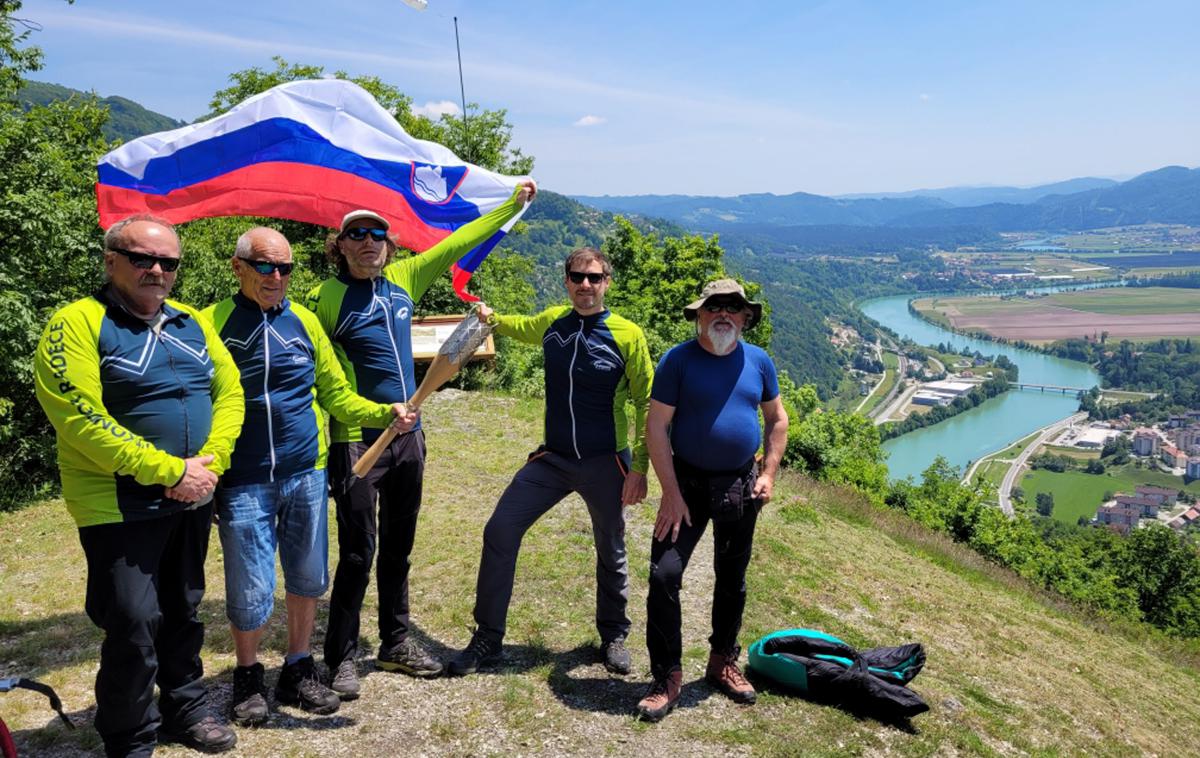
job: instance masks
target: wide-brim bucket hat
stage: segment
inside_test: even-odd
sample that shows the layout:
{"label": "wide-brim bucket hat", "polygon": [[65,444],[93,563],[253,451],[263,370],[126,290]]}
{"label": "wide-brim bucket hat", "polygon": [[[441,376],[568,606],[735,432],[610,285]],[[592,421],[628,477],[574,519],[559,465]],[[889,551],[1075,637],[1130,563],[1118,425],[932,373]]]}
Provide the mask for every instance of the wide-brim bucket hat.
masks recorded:
{"label": "wide-brim bucket hat", "polygon": [[744,288],[735,279],[727,278],[713,281],[704,285],[700,298],[685,306],[683,310],[685,318],[690,321],[696,320],[697,311],[711,298],[721,296],[737,296],[751,312],[751,317],[745,328],[751,329],[761,321],[763,307],[760,302],[751,301],[747,298]]}

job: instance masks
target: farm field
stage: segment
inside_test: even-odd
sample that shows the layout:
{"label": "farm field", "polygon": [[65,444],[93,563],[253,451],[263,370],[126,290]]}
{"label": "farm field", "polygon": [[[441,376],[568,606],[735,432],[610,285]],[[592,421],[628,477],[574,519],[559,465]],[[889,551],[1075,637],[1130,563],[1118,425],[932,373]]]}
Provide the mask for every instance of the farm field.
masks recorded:
{"label": "farm field", "polygon": [[913,301],[913,306],[932,320],[949,323],[955,330],[982,331],[996,337],[1033,342],[1047,342],[1065,338],[1096,337],[1107,331],[1110,338],[1144,340],[1166,337],[1187,337],[1200,335],[1200,290],[1152,287],[1148,288],[1119,288],[1059,293],[1035,298],[1015,297],[975,297],[927,298]]}
{"label": "farm field", "polygon": [[1019,485],[1024,491],[1026,502],[1033,503],[1038,492],[1045,492],[1053,495],[1055,503],[1053,517],[1060,522],[1074,524],[1081,515],[1094,516],[1096,508],[1100,505],[1105,492],[1133,492],[1137,485],[1144,484],[1181,489],[1195,495],[1200,495],[1200,481],[1185,485],[1182,479],[1159,471],[1139,469],[1131,465],[1111,468],[1103,474],[1095,475],[1078,471],[1054,472],[1042,469],[1029,472],[1022,479]]}

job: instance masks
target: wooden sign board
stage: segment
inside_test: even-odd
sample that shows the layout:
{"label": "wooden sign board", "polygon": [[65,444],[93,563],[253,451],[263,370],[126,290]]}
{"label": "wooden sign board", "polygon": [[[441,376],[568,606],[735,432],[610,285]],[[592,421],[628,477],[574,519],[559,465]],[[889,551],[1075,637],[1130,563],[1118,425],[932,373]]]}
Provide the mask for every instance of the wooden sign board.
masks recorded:
{"label": "wooden sign board", "polygon": [[[413,318],[411,326],[412,349],[414,361],[427,362],[432,361],[440,347],[465,316],[459,315],[436,315]],[[493,336],[489,334],[484,342],[472,356],[471,360],[488,359],[495,358],[495,348]],[[468,318],[475,318],[474,314],[468,314]]]}

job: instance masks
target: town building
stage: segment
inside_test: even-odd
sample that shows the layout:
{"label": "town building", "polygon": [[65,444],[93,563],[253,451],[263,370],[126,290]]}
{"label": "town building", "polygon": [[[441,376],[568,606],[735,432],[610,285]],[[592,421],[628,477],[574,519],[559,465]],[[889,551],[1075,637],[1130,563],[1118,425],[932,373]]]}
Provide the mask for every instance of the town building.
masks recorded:
{"label": "town building", "polygon": [[1119,504],[1105,504],[1098,508],[1095,520],[1098,523],[1123,534],[1127,533],[1138,524],[1141,516],[1141,510],[1134,506],[1127,506]]}
{"label": "town building", "polygon": [[1163,502],[1158,498],[1143,497],[1139,495],[1117,494],[1114,497],[1114,501],[1117,505],[1132,509],[1137,509],[1141,517],[1152,518],[1157,517],[1159,507]]}
{"label": "town building", "polygon": [[1196,521],[1197,518],[1200,518],[1200,506],[1193,506],[1184,513],[1169,522],[1168,526],[1173,529],[1181,529]]}
{"label": "town building", "polygon": [[1155,500],[1160,505],[1170,505],[1175,503],[1178,498],[1178,490],[1174,489],[1148,485],[1138,485],[1135,491],[1138,496]]}
{"label": "town building", "polygon": [[1185,454],[1173,445],[1167,444],[1163,444],[1160,450],[1160,459],[1165,464],[1173,468],[1186,468],[1188,458]]}
{"label": "town building", "polygon": [[1159,436],[1151,430],[1146,428],[1140,428],[1134,432],[1132,449],[1134,453],[1141,456],[1150,456],[1158,453],[1160,442]]}
{"label": "town building", "polygon": [[1196,456],[1188,459],[1186,470],[1186,476],[1190,479],[1200,479],[1200,456]]}

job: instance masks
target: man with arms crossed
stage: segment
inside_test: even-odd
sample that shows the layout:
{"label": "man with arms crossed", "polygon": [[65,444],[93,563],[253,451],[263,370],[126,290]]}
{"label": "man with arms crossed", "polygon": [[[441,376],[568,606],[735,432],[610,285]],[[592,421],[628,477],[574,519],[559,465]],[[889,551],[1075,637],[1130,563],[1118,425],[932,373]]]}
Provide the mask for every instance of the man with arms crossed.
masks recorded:
{"label": "man with arms crossed", "polygon": [[[331,424],[330,476],[337,508],[339,560],[333,584],[324,653],[332,678],[331,686],[344,700],[357,697],[360,689],[354,660],[358,649],[361,609],[375,555],[377,533],[380,649],[376,659],[378,668],[424,677],[438,676],[443,666],[409,636],[409,562],[421,501],[426,442],[419,424],[410,432],[396,437],[363,479],[353,477],[352,466],[380,432],[341,423],[335,418]],[[414,307],[432,283],[465,253],[487,240],[535,196],[536,186],[531,180],[520,185],[508,202],[466,225],[424,253],[392,262],[397,247],[387,234],[388,221],[370,210],[353,211],[344,217],[337,235],[327,247],[327,254],[340,273],[311,292],[309,306],[316,314],[354,390],[375,403],[405,402],[416,389],[410,330]]]}
{"label": "man with arms crossed", "polygon": [[223,344],[199,312],[168,298],[181,258],[180,242],[171,224],[152,216],[135,216],[113,224],[104,237],[106,282],[96,294],[65,306],[51,317],[35,354],[36,395],[55,429],[64,500],[76,523],[87,564],[86,612],[105,634],[96,681],[96,725],[109,756],[151,755],[160,735],[212,753],[234,747],[237,735],[210,714],[200,655],[205,630],[196,613],[205,589],[204,568],[212,519],[211,495],[243,423],[243,394],[236,366]]}
{"label": "man with arms crossed", "polygon": [[[572,305],[552,307],[533,317],[497,315],[482,307],[478,316],[491,320],[500,334],[543,346],[545,375],[545,444],[535,451],[504,492],[485,528],[474,615],[477,627],[470,644],[449,663],[449,673],[462,676],[499,661],[519,548],[524,534],[540,516],[573,491],[579,493],[588,506],[596,548],[597,624],[601,642],[601,656],[608,670],[625,675],[630,669],[630,656],[624,644],[631,623],[626,615],[628,577],[623,506],[640,502],[646,495],[647,452],[642,438],[653,366],[641,328],[604,308],[604,296],[613,274],[609,260],[598,250],[583,247],[566,258],[564,282]],[[635,409],[635,437],[631,461],[625,401],[631,400]]]}
{"label": "man with arms crossed", "polygon": [[277,700],[321,715],[337,711],[339,696],[321,684],[309,649],[318,599],[329,587],[325,410],[346,423],[377,427],[395,423],[401,433],[410,430],[416,417],[398,403],[390,406],[369,401],[353,393],[316,316],[286,297],[293,264],[290,245],[282,233],[258,226],[239,237],[231,264],[240,284],[239,292],[204,311],[238,365],[246,398],[245,420],[228,468],[216,493],[219,533],[224,550],[226,605],[237,657],[230,717],[242,726],[265,723],[269,714],[263,667],[257,660],[258,648],[274,605],[275,553],[278,546],[285,582],[289,648],[275,690]]}
{"label": "man with arms crossed", "polygon": [[[737,703],[753,704],[756,694],[737,666],[737,638],[745,603],[745,581],[758,509],[769,500],[786,442],[788,419],[780,398],[775,366],[764,350],[740,341],[741,333],[761,320],[762,304],[748,301],[742,287],[730,278],[707,283],[700,298],[684,308],[685,318],[697,321],[697,338],[671,348],[656,369],[647,427],[647,440],[651,460],[663,488],[651,552],[647,637],[654,683],[636,708],[640,717],[654,722],[664,717],[677,704],[682,683],[681,659],[682,653],[680,591],[684,570],[710,519],[713,523],[715,581],[707,681]],[[765,447],[761,470],[754,459],[760,443],[758,416],[760,408],[765,422]]]}

